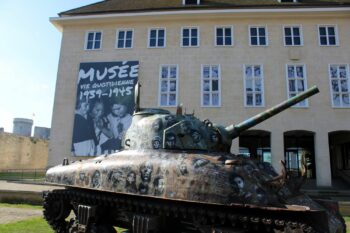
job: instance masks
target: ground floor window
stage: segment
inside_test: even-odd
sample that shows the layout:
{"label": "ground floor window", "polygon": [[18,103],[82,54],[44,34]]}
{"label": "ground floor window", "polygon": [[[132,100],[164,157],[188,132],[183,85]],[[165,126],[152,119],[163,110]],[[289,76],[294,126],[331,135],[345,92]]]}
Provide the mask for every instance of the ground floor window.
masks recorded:
{"label": "ground floor window", "polygon": [[332,103],[333,107],[350,107],[350,85],[348,67],[347,65],[330,65],[329,68],[330,81],[331,87]]}
{"label": "ground floor window", "polygon": [[202,91],[202,106],[205,107],[218,107],[220,106],[221,88],[220,78],[221,74],[219,65],[202,65],[201,79]]}
{"label": "ground floor window", "polygon": [[160,79],[159,98],[160,106],[176,106],[177,104],[178,76],[178,66],[176,65],[161,65],[160,70]]}
{"label": "ground floor window", "polygon": [[[305,65],[294,65],[288,64],[287,67],[287,86],[288,98],[291,98],[304,91],[307,89]],[[307,107],[308,105],[308,100],[304,100],[300,102],[294,105],[294,106],[299,107]]]}

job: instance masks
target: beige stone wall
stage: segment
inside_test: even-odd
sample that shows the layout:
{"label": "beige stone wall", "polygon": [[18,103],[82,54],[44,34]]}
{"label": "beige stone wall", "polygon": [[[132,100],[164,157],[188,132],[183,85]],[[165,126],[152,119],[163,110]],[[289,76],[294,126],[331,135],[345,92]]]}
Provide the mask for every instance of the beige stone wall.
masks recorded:
{"label": "beige stone wall", "polygon": [[0,170],[5,169],[45,169],[47,165],[48,157],[48,141],[46,140],[30,137],[25,137],[7,133],[0,133]]}
{"label": "beige stone wall", "polygon": [[[62,27],[63,35],[53,115],[49,162],[49,166],[60,163],[64,157],[70,157],[76,87],[79,63],[85,62],[136,60],[140,62],[139,80],[143,83],[141,98],[141,107],[158,107],[159,68],[161,64],[177,64],[179,68],[179,86],[178,99],[190,113],[194,110],[198,118],[207,119],[223,124],[237,123],[266,109],[282,101],[287,98],[285,64],[306,64],[307,86],[318,85],[321,93],[310,99],[308,108],[293,108],[259,125],[254,128],[272,132],[271,143],[273,162],[276,167],[283,154],[283,132],[294,130],[306,130],[316,133],[315,141],[317,157],[320,161],[318,169],[324,172],[318,174],[319,179],[329,176],[322,185],[330,185],[330,177],[328,141],[328,132],[340,130],[350,130],[349,118],[350,109],[340,109],[332,108],[328,73],[328,64],[350,64],[350,12],[324,12],[244,13],[169,15],[104,18],[93,20],[88,19],[59,21],[54,22]],[[202,64],[219,64],[221,68],[221,107],[211,108],[202,108],[200,101],[200,70]],[[243,70],[244,64],[262,64],[264,69],[265,107],[253,108],[244,107],[244,93]],[[340,46],[320,47],[318,43],[318,25],[337,25],[339,36]],[[301,25],[304,37],[304,47],[284,47],[283,42],[283,25]],[[249,47],[248,25],[266,25],[268,32],[269,45],[265,47]],[[180,43],[181,28],[185,26],[198,26],[200,30],[200,46],[195,48],[181,48]],[[234,26],[234,46],[222,48],[214,46],[215,26],[228,26]],[[148,30],[152,27],[166,27],[166,48],[156,49],[147,48]],[[132,49],[115,49],[116,31],[120,28],[134,28],[134,44]],[[85,33],[89,30],[102,30],[103,34],[102,50],[84,51]],[[169,109],[175,111],[174,107]]]}

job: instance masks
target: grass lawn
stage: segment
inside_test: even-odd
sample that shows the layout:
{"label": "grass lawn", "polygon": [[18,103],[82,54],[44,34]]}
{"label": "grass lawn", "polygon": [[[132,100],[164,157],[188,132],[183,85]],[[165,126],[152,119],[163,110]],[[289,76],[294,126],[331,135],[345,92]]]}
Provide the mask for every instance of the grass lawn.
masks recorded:
{"label": "grass lawn", "polygon": [[44,171],[40,171],[34,172],[30,171],[30,172],[25,171],[23,172],[0,172],[0,179],[3,180],[44,180],[45,176],[45,172]]}
{"label": "grass lawn", "polygon": [[38,205],[22,204],[12,204],[4,203],[0,203],[0,208],[3,207],[19,208],[28,209],[42,209],[42,206]]}
{"label": "grass lawn", "polygon": [[350,233],[350,216],[344,216],[345,222],[346,220],[347,229],[347,233]]}
{"label": "grass lawn", "polygon": [[0,226],[0,232],[3,233],[52,233],[54,232],[51,228],[42,217],[36,217],[27,220],[19,221],[14,223],[2,224]]}
{"label": "grass lawn", "polygon": [[[3,233],[54,233],[54,232],[46,221],[43,217],[33,217],[35,218],[30,218],[26,220],[19,221],[11,223],[4,224],[0,224],[0,232]],[[30,209],[36,209],[42,210],[42,206],[25,204],[14,204],[0,203],[0,208],[3,207],[19,208]],[[115,229],[119,232],[118,233],[126,229],[118,228]]]}
{"label": "grass lawn", "polygon": [[[4,224],[0,224],[0,232],[3,233],[52,233],[54,232],[44,219],[41,217],[35,217],[25,220],[23,220],[16,222]],[[7,207],[23,209],[31,209],[42,210],[42,206],[25,204],[14,204],[0,203],[0,208],[3,207]]]}
{"label": "grass lawn", "polygon": [[[36,217],[26,220],[20,221],[13,223],[4,224],[0,224],[0,232],[3,233],[55,233],[45,220],[41,217]],[[119,233],[123,231],[125,229],[117,228],[116,229],[118,233]]]}

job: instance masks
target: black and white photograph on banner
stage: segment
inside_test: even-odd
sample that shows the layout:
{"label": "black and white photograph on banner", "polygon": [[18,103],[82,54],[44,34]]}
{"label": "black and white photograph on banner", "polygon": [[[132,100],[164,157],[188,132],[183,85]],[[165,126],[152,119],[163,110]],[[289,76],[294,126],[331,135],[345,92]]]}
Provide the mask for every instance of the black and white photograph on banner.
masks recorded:
{"label": "black and white photograph on banner", "polygon": [[139,61],[118,61],[114,62],[80,63],[77,87],[77,94],[74,121],[72,143],[72,154],[76,156],[95,156],[112,153],[121,149],[121,142],[124,134],[131,124],[134,105],[135,86],[138,80]]}

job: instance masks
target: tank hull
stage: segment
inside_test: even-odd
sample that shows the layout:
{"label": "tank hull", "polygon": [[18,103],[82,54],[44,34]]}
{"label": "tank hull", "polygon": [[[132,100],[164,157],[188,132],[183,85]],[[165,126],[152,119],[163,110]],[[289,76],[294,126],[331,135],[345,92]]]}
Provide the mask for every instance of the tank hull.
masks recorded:
{"label": "tank hull", "polygon": [[[130,200],[127,202],[146,203],[156,202],[155,206],[164,205],[171,205],[179,209],[181,205],[187,206],[182,208],[195,209],[205,211],[212,209],[217,214],[222,210],[225,216],[241,214],[240,216],[258,216],[260,223],[264,215],[269,216],[270,220],[283,216],[283,222],[296,222],[300,221],[299,226],[305,224],[318,232],[336,232],[341,229],[342,221],[335,215],[326,211],[323,207],[315,202],[310,198],[302,194],[295,195],[285,194],[286,190],[271,187],[271,182],[277,175],[269,165],[239,156],[223,153],[206,153],[199,151],[187,152],[164,150],[127,150],[110,155],[83,161],[77,161],[68,165],[61,165],[49,169],[46,175],[47,182],[64,186],[79,193],[84,193],[84,190],[102,195],[113,195],[107,197],[112,201],[121,199]],[[323,219],[322,224],[316,223],[318,219]]]}
{"label": "tank hull", "polygon": [[[103,156],[90,160],[75,162],[67,166],[62,165],[49,169],[46,175],[47,182],[69,186],[110,192],[152,196],[170,199],[205,202],[221,204],[242,203],[266,206],[279,203],[276,194],[264,188],[263,183],[273,178],[274,174],[270,171],[259,168],[257,164],[242,157],[234,157],[230,154],[193,152],[189,153],[177,153],[173,151],[146,151],[136,151],[129,150],[103,157]],[[235,161],[234,165],[225,165],[227,160]]]}

